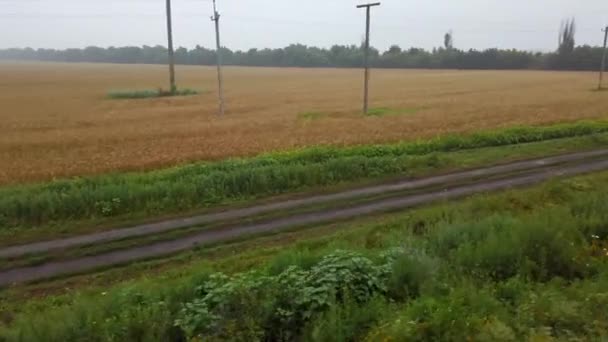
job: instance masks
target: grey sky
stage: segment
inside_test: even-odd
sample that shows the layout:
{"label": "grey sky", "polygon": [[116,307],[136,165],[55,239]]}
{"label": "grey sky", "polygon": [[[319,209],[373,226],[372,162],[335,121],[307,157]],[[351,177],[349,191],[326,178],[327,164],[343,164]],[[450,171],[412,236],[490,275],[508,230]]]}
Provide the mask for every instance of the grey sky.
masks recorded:
{"label": "grey sky", "polygon": [[[453,29],[457,48],[484,48],[493,47],[535,50],[554,50],[557,44],[557,33],[561,19],[574,16],[578,22],[577,44],[600,45],[602,38],[601,27],[608,24],[608,0],[384,0],[382,6],[373,10],[372,25],[372,45],[385,50],[391,44],[429,48],[442,45],[443,33]],[[84,47],[89,45],[110,46],[166,44],[163,0],[0,0],[0,48],[29,46],[51,48]],[[253,47],[281,47],[295,42],[326,47],[336,43],[348,44],[360,42],[364,29],[364,12],[355,8],[356,0],[218,0],[222,15],[223,45],[236,49],[247,49]],[[175,39],[177,46],[193,47],[198,44],[209,47],[214,45],[213,27],[209,17],[212,13],[210,0],[173,0]]]}

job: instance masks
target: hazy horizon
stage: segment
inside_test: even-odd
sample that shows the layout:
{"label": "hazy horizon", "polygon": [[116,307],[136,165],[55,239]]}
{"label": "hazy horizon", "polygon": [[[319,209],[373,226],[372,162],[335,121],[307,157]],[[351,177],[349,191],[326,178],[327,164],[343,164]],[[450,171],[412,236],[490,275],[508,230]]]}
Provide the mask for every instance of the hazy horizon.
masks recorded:
{"label": "hazy horizon", "polygon": [[[584,7],[571,0],[538,0],[532,3],[522,0],[508,2],[495,0],[453,0],[448,3],[424,3],[411,0],[384,0],[382,6],[372,9],[372,45],[384,51],[394,43],[404,48],[417,47],[431,49],[442,45],[443,35],[451,29],[455,38],[455,47],[462,49],[511,48],[535,51],[551,51],[556,49],[559,26],[563,19],[575,17],[577,21],[576,45],[601,45],[603,38],[601,27],[608,25],[608,0],[586,0]],[[28,0],[0,0],[4,10],[0,15],[0,29],[13,34],[2,36],[0,48],[83,48],[87,46],[119,46],[166,45],[165,0],[108,0],[101,2],[90,0]],[[354,7],[361,1],[341,0],[310,0],[305,2],[260,0],[218,0],[222,17],[222,45],[235,50],[247,50],[251,48],[279,48],[294,43],[323,47],[334,45],[359,44],[364,34],[364,11]],[[174,39],[176,47],[214,46],[213,23],[209,20],[212,13],[211,0],[173,0]]]}

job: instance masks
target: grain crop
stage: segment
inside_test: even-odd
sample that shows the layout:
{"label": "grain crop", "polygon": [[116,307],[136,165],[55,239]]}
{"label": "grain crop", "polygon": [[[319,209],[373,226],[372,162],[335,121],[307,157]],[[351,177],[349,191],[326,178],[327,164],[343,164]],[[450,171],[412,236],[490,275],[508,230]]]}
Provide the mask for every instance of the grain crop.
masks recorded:
{"label": "grain crop", "polygon": [[227,112],[224,117],[217,117],[216,74],[212,67],[181,66],[177,68],[178,86],[202,91],[198,96],[134,100],[110,100],[106,96],[110,90],[166,88],[167,68],[159,65],[135,65],[28,63],[3,62],[0,68],[0,184],[38,181],[71,176],[152,169],[199,160],[214,160],[320,144],[343,145],[392,142],[516,125],[534,125],[608,118],[608,93],[591,91],[597,75],[583,72],[412,70],[373,70],[371,92],[372,105],[380,115],[364,116],[360,114],[362,71],[349,69],[293,69],[228,67],[225,72],[226,82]]}

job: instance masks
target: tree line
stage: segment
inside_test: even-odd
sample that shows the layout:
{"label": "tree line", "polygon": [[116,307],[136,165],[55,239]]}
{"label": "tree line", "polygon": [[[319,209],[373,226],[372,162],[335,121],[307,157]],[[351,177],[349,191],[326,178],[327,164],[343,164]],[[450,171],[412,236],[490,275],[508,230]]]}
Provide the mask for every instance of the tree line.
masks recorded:
{"label": "tree line", "polygon": [[[545,53],[535,53],[513,49],[509,50],[502,49],[468,50],[438,48],[431,51],[415,48],[404,50],[396,45],[381,53],[376,49],[371,49],[370,62],[372,66],[379,68],[480,69],[541,69],[564,70],[597,70],[604,50],[600,47],[582,46],[574,47],[571,52],[564,54],[559,52]],[[226,65],[281,67],[361,67],[363,63],[363,51],[360,46],[352,45],[347,46],[337,45],[327,49],[295,44],[284,48],[272,49],[253,49],[246,51],[233,51],[226,48],[222,48],[222,57]],[[141,64],[167,64],[167,48],[160,46],[144,46],[142,47],[112,47],[108,48],[92,47],[62,50],[48,49],[8,49],[0,50],[0,59],[7,60],[51,61],[60,62],[87,62]],[[177,64],[192,65],[214,65],[216,61],[216,51],[198,46],[193,49],[180,48],[175,51],[175,60]]]}
{"label": "tree line", "polygon": [[[564,22],[561,29],[558,49],[554,52],[540,53],[511,49],[461,50],[453,46],[453,36],[451,32],[445,35],[442,47],[429,50],[417,48],[403,49],[396,45],[382,52],[372,47],[370,54],[370,62],[372,66],[379,68],[478,69],[537,69],[560,70],[597,70],[600,64],[603,52],[602,47],[575,46],[575,21]],[[320,48],[297,44],[293,44],[284,48],[268,49],[251,49],[247,51],[235,51],[222,47],[221,54],[226,65],[277,67],[362,67],[364,53],[363,46],[351,45],[335,45],[330,48]],[[117,47],[104,48],[91,46],[83,49],[68,49],[64,50],[23,48],[0,50],[0,59],[69,62],[82,62],[166,64],[168,60],[168,50],[163,46]],[[198,46],[193,49],[181,48],[175,50],[175,60],[177,64],[190,65],[214,65],[216,61],[216,51],[204,47]]]}

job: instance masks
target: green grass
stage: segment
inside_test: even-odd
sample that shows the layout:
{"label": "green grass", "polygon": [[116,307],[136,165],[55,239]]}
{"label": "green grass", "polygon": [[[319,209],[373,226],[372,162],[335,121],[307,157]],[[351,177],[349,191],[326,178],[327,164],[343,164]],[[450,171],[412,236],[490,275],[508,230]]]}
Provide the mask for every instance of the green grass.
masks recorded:
{"label": "green grass", "polygon": [[142,99],[163,97],[176,96],[190,96],[199,94],[199,91],[194,90],[186,88],[176,89],[172,91],[160,89],[156,90],[132,90],[112,91],[108,93],[108,98],[113,99]]}
{"label": "green grass", "polygon": [[50,236],[54,234],[67,235],[77,230],[126,223],[132,220],[191,212],[206,208],[242,203],[253,199],[306,190],[324,188],[396,176],[407,177],[501,161],[553,153],[606,146],[607,122],[584,122],[543,127],[523,127],[458,136],[451,135],[424,141],[389,145],[360,146],[347,148],[329,147],[318,147],[286,152],[278,152],[251,158],[230,160],[208,163],[199,163],[150,172],[117,174],[60,180],[47,183],[19,185],[0,188],[0,235],[4,244]]}
{"label": "green grass", "polygon": [[398,108],[378,107],[376,108],[370,108],[368,111],[367,116],[374,116],[378,117],[387,116],[410,115],[414,115],[424,108]]}
{"label": "green grass", "polygon": [[[413,115],[426,108],[421,107],[417,108],[397,108],[379,107],[374,108],[370,108],[368,111],[367,116],[376,117],[390,116],[409,115]],[[313,121],[325,118],[330,115],[327,113],[315,111],[306,111],[298,114],[298,119],[306,122]]]}
{"label": "green grass", "polygon": [[[14,303],[3,308],[10,312],[0,333],[7,341],[125,340],[142,341],[179,341],[186,335],[199,335],[203,341],[228,336],[251,340],[281,336],[315,341],[380,340],[564,340],[570,339],[603,340],[608,334],[607,296],[608,280],[608,229],[608,172],[595,175],[551,182],[531,189],[479,196],[455,203],[437,205],[362,223],[343,224],[344,229],[331,229],[320,235],[307,231],[285,242],[265,247],[260,241],[246,242],[239,246],[226,246],[225,257],[210,259],[201,250],[201,259],[195,263],[107,288],[81,288],[80,293],[68,290],[66,295]],[[129,267],[116,272],[130,274]],[[11,294],[5,293],[6,304]],[[218,271],[229,276],[217,276]]]}

